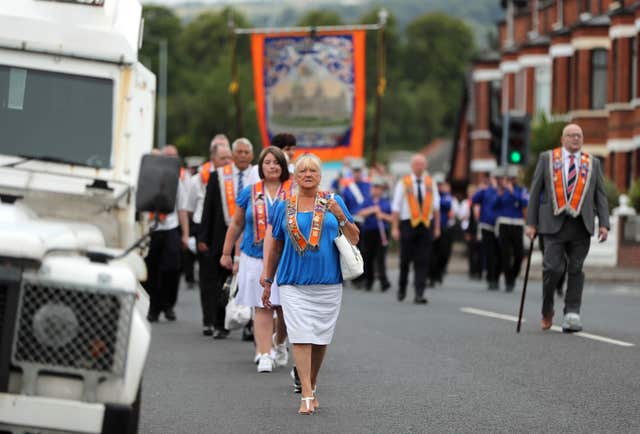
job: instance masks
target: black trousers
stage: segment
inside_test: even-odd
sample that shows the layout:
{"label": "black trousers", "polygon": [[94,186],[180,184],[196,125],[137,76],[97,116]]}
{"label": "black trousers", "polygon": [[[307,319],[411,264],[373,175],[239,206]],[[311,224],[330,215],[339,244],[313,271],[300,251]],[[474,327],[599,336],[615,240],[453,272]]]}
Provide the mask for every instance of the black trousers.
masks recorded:
{"label": "black trousers", "polygon": [[468,261],[469,272],[469,276],[473,278],[480,278],[482,275],[482,253],[481,242],[476,239],[473,235],[471,239],[466,240]]}
{"label": "black trousers", "polygon": [[554,234],[541,234],[544,241],[543,268],[543,296],[542,315],[549,315],[553,313],[554,295],[559,282],[565,271],[565,259],[567,270],[567,289],[565,295],[565,302],[564,313],[580,313],[582,294],[584,282],[584,275],[582,268],[590,247],[590,235],[584,225],[582,218],[565,217],[561,230]]}
{"label": "black trousers", "polygon": [[228,301],[228,296],[222,290],[223,285],[230,273],[230,271],[222,267],[219,262],[221,255],[208,252],[204,253],[200,252],[198,255],[199,267],[200,291],[203,325],[206,326],[212,326],[217,329],[224,329],[225,312],[225,308]]}
{"label": "black trousers", "polygon": [[452,228],[443,228],[441,232],[441,236],[433,241],[432,257],[430,262],[429,279],[433,282],[442,282],[444,276],[450,259],[452,250],[453,234]]}
{"label": "black trousers", "polygon": [[173,308],[176,304],[179,284],[181,260],[181,240],[179,228],[162,231],[154,231],[151,236],[151,240],[148,253],[145,259],[148,275],[147,281],[144,286],[150,297],[150,313],[156,315],[163,311]]}
{"label": "black trousers", "polygon": [[500,224],[499,229],[499,236],[498,240],[500,248],[501,266],[504,272],[506,285],[511,286],[515,285],[515,281],[520,272],[524,255],[523,236],[523,225]]}
{"label": "black trousers", "polygon": [[406,220],[400,222],[400,263],[399,292],[402,294],[406,293],[406,289],[408,282],[409,267],[413,261],[414,267],[414,284],[415,294],[418,298],[422,296],[426,287],[426,281],[428,273],[433,239],[432,233],[430,229],[421,224],[415,228],[411,227],[410,221]]}
{"label": "black trousers", "polygon": [[[357,286],[360,286],[365,280],[365,274],[364,274],[352,280],[352,283]],[[360,237],[360,238],[357,245],[358,249],[362,252],[365,248],[364,246],[364,242],[362,237]],[[363,231],[362,224],[358,222],[355,223],[361,234]],[[363,259],[364,261],[364,257],[363,255]]]}
{"label": "black trousers", "polygon": [[494,231],[485,229],[482,229],[482,248],[486,263],[487,275],[487,281],[490,283],[497,283],[499,278],[500,270],[499,247]]}
{"label": "black trousers", "polygon": [[[182,271],[184,275],[186,282],[191,283],[195,283],[194,267],[196,259],[196,255],[192,251],[188,249],[184,249],[182,259]],[[190,228],[190,236],[194,236],[197,233],[199,225],[190,220],[189,226]]]}
{"label": "black trousers", "polygon": [[378,230],[371,230],[362,232],[361,240],[362,242],[364,266],[364,279],[366,288],[371,288],[374,282],[376,275],[383,286],[389,284],[386,271],[386,262],[387,246],[383,246],[380,231]]}

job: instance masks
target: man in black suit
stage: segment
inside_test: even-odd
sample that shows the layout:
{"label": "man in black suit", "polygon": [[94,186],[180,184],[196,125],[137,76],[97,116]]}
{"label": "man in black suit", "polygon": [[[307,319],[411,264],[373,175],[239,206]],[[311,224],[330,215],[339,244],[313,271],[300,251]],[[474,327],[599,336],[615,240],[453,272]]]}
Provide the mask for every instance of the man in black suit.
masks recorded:
{"label": "man in black suit", "polygon": [[538,232],[544,241],[543,266],[543,289],[542,326],[544,330],[551,328],[553,317],[554,293],[563,274],[566,258],[568,277],[562,328],[566,332],[574,332],[582,330],[582,323],[579,315],[580,311],[584,278],[582,267],[590,246],[590,238],[595,230],[594,218],[598,217],[598,233],[600,242],[606,241],[608,235],[609,223],[608,205],[600,161],[582,150],[583,140],[583,130],[576,124],[569,124],[564,128],[562,138],[562,147],[540,154],[531,187],[527,219],[526,235],[532,240]]}
{"label": "man in black suit", "polygon": [[204,273],[206,274],[205,283],[201,283],[201,298],[204,324],[210,324],[214,327],[213,339],[225,339],[230,332],[224,328],[225,310],[227,299],[222,290],[223,285],[230,272],[220,265],[220,259],[227,229],[235,208],[235,201],[238,194],[243,188],[249,185],[253,155],[252,143],[247,139],[239,138],[232,145],[233,164],[219,167],[212,173],[208,183],[204,203],[200,231],[198,235],[198,250],[206,259],[200,263],[202,268],[206,263]]}

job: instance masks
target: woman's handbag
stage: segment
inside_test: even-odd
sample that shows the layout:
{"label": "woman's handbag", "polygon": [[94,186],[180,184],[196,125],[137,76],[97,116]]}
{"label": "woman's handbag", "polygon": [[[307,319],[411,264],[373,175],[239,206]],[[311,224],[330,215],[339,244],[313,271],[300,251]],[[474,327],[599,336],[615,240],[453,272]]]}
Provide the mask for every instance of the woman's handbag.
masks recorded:
{"label": "woman's handbag", "polygon": [[361,253],[357,247],[352,244],[340,230],[340,235],[333,240],[340,254],[340,263],[343,280],[352,280],[360,276],[364,273],[364,262]]}
{"label": "woman's handbag", "polygon": [[223,291],[229,290],[229,299],[225,309],[226,314],[225,317],[225,329],[230,330],[239,329],[245,326],[250,320],[252,315],[252,311],[251,307],[238,305],[235,301],[237,293],[237,273],[236,275],[230,276],[224,284]]}

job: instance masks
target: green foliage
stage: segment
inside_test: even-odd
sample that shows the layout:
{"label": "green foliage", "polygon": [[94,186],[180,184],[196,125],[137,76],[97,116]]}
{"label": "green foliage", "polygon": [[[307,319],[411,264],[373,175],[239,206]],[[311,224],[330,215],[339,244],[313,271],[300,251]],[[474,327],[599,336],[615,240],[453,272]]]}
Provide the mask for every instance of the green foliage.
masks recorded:
{"label": "green foliage", "polygon": [[640,177],[632,183],[631,187],[628,192],[628,196],[630,200],[630,205],[640,214]]}
{"label": "green foliage", "polygon": [[340,16],[337,12],[330,10],[323,9],[321,10],[312,10],[308,12],[302,17],[300,19],[297,24],[299,26],[318,26],[335,25],[339,25],[343,24],[342,20]]}
{"label": "green foliage", "polygon": [[532,123],[531,132],[530,152],[528,164],[524,171],[524,181],[525,185],[530,185],[537,162],[539,156],[542,152],[553,149],[561,145],[561,141],[562,131],[567,122],[551,119],[542,112]]}
{"label": "green foliage", "polygon": [[618,201],[620,193],[617,189],[616,185],[610,178],[604,177],[604,187],[608,202],[609,210],[610,214],[614,207],[618,207]]}

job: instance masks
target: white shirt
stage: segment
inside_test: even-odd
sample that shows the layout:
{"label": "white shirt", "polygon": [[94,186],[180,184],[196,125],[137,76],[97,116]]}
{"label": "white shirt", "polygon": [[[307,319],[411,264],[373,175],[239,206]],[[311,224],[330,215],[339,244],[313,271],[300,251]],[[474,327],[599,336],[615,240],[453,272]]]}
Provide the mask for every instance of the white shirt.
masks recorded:
{"label": "white shirt", "polygon": [[[202,165],[197,173],[191,177],[189,191],[185,209],[193,214],[192,219],[194,223],[199,224],[201,223],[203,208],[207,185],[203,183],[200,171],[202,169]],[[210,174],[214,169],[214,165],[210,164]]]}
{"label": "white shirt", "polygon": [[568,182],[569,178],[570,156],[574,154],[574,162],[576,169],[576,175],[580,169],[581,155],[580,151],[572,154],[563,147],[562,148],[563,162],[564,162],[563,166],[565,183],[565,187]]}
{"label": "white shirt", "polygon": [[[254,173],[257,174],[257,165],[251,165],[242,172],[243,188],[251,185],[256,182],[252,182],[252,178],[255,176]],[[234,189],[236,198],[240,192],[238,188],[238,174],[240,171],[234,163],[233,168],[233,173]],[[258,178],[259,181],[259,175]]]}
{"label": "white shirt", "polygon": [[178,186],[175,205],[173,212],[169,213],[163,221],[159,221],[155,231],[163,231],[170,230],[174,229],[179,226],[179,220],[177,210],[180,209],[184,209],[183,207],[185,202],[186,192],[185,188],[187,184],[181,180],[178,183]]}
{"label": "white shirt", "polygon": [[[407,199],[405,193],[404,176],[396,184],[393,197],[392,206],[392,212],[398,212],[400,220],[410,220],[411,215]],[[431,177],[431,187],[433,195],[433,199],[432,210],[435,211],[440,209],[440,198],[435,181]],[[418,197],[417,188],[416,175],[411,174],[413,182],[413,192],[416,197]],[[421,180],[422,197],[425,198],[426,196],[425,186],[423,184],[424,175],[422,175]]]}

